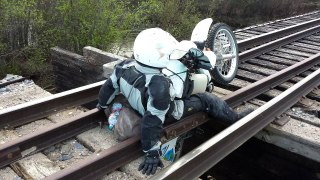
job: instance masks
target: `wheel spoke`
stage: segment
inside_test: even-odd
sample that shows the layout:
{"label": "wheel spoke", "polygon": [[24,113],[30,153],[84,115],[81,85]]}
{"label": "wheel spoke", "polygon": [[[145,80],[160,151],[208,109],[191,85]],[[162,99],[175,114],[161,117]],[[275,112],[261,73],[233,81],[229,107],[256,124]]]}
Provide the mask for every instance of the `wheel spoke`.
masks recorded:
{"label": "wheel spoke", "polygon": [[[237,67],[237,57],[234,56],[237,55],[236,49],[237,51],[237,46],[234,38],[232,32],[229,28],[225,28],[222,24],[222,26],[216,26],[217,29],[214,29],[214,34],[215,32],[214,38],[210,37],[211,46],[214,53],[216,54],[217,58],[214,71],[219,74],[213,76],[218,76],[215,78],[218,78],[223,81],[229,81],[229,79],[234,77],[234,74]],[[229,59],[219,59],[222,57],[229,57]],[[236,58],[231,58],[230,55],[234,55],[232,56]]]}
{"label": "wheel spoke", "polygon": [[[235,50],[233,46],[234,46],[233,42],[229,39],[232,38],[229,34],[223,30],[222,30],[218,32],[215,38],[216,39],[214,45],[214,52],[217,54],[235,54],[235,52],[232,52]],[[233,62],[233,59],[229,59],[227,60],[223,60],[219,62],[217,62],[216,66],[218,69],[218,70],[222,76],[228,76],[229,73],[232,73],[232,69],[234,69],[235,65]]]}

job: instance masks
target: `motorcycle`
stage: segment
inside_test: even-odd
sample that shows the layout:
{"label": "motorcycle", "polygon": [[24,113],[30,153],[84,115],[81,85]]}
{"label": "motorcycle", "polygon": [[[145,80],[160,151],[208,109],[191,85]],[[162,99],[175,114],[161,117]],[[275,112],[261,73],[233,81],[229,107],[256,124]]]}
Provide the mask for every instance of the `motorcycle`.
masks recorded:
{"label": "motorcycle", "polygon": [[[212,24],[213,22],[212,18],[207,18],[198,23],[193,30],[190,41],[181,41],[170,55],[169,65],[161,71],[168,77],[169,77],[175,90],[175,94],[177,98],[182,98],[189,95],[204,92],[206,91],[211,92],[213,91],[213,83],[229,84],[234,79],[237,73],[239,59],[237,42],[234,34],[228,25],[221,23]],[[163,144],[161,148],[164,159],[171,162],[179,156],[183,142],[184,137],[180,136],[171,140],[167,143]],[[208,58],[208,62],[201,62],[201,59],[204,55]],[[192,93],[185,89],[191,89]]]}
{"label": "motorcycle", "polygon": [[[213,92],[213,83],[228,84],[234,79],[237,73],[239,57],[238,52],[238,48],[235,36],[229,26],[223,23],[219,23],[213,24],[213,20],[211,18],[207,18],[198,23],[193,30],[190,41],[182,41],[177,44],[177,48],[172,51],[170,58],[171,59],[167,68],[163,69],[163,73],[169,77],[173,83],[176,93],[176,97],[181,98],[184,94],[186,83],[190,79],[193,84],[193,90],[191,94],[208,91],[209,92]],[[209,62],[204,63],[196,57],[201,57],[204,55],[208,58]],[[193,55],[189,56],[191,52]]]}

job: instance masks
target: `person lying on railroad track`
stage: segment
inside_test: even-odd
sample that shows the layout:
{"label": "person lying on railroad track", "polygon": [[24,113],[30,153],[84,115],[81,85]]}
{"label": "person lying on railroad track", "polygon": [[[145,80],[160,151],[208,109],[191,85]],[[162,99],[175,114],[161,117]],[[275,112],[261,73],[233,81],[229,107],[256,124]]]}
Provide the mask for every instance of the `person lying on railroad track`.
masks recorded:
{"label": "person lying on railroad track", "polygon": [[101,110],[106,109],[118,94],[122,93],[127,99],[132,108],[142,115],[141,126],[141,142],[143,150],[145,153],[145,159],[138,168],[144,174],[150,175],[155,173],[158,167],[164,167],[160,159],[161,153],[160,148],[161,144],[160,139],[160,135],[163,129],[163,123],[168,118],[172,118],[178,120],[197,112],[207,112],[210,116],[214,118],[230,124],[240,119],[251,112],[253,110],[248,110],[241,113],[237,113],[228,106],[227,103],[211,93],[205,92],[192,95],[185,94],[182,98],[176,98],[173,86],[169,79],[162,73],[162,69],[168,66],[169,60],[169,56],[177,42],[174,37],[167,32],[159,28],[153,28],[142,31],[136,38],[134,44],[134,60],[125,60],[116,65],[112,74],[100,89],[97,107]]}

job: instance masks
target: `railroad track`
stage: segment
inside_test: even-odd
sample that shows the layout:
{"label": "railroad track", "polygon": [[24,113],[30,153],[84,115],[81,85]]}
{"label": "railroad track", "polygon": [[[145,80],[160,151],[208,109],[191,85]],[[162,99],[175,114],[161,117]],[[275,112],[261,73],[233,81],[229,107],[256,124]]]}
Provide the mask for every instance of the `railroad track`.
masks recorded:
{"label": "railroad track", "polygon": [[261,24],[259,24],[234,31],[237,39],[239,41],[246,39],[263,34],[278,30],[284,29],[288,27],[297,25],[301,23],[313,20],[319,18],[319,11],[309,13],[305,14],[296,16],[268,22]]}
{"label": "railroad track", "polygon": [[[183,178],[184,173],[188,177],[198,177],[204,172],[250,137],[268,124],[276,117],[284,113],[297,102],[303,104],[313,103],[319,109],[319,90],[313,90],[319,86],[320,44],[320,16],[317,11],[306,15],[266,24],[268,28],[276,23],[298,22],[294,25],[271,32],[267,32],[239,41],[240,57],[241,62],[236,79],[228,86],[216,85],[216,95],[220,96],[235,108],[246,102],[257,109],[255,116],[246,117],[247,123],[236,123],[228,128],[233,128],[231,135],[227,134],[219,135],[208,141],[208,148],[196,156],[188,154],[179,160],[180,164],[177,169],[171,168],[164,170],[155,177],[168,178]],[[91,128],[98,126],[98,122],[105,117],[94,109],[76,117],[55,125],[4,144],[0,146],[0,168],[7,166],[20,159],[45,149],[55,144],[75,136]],[[77,106],[95,100],[103,81],[47,97],[35,101],[5,109],[0,111],[0,128],[11,129],[45,117],[57,111],[70,106]],[[112,147],[79,162],[74,166],[66,168],[46,178],[50,179],[77,179],[98,178],[141,156],[142,152],[139,143],[139,137],[133,137]],[[166,126],[163,136],[164,141],[169,140],[186,132],[208,121],[209,117],[202,113],[198,113],[174,124]],[[270,100],[278,96],[282,96],[285,90],[294,91],[293,96],[287,96],[291,100],[281,108],[271,109],[277,105],[273,104],[268,108],[264,107]],[[205,163],[195,171],[191,171],[190,166],[202,157],[210,158],[210,163]],[[239,144],[225,143],[228,147],[221,146],[221,141],[232,142],[235,133],[245,135],[240,137]],[[219,149],[227,148],[226,153],[213,153],[209,150],[216,147],[213,142],[217,143]],[[266,26],[262,25],[248,28],[242,31],[236,31],[236,34],[242,32],[249,32]],[[257,113],[261,115],[265,113],[269,115],[262,122],[256,123]],[[218,154],[213,158],[207,154]],[[302,102],[300,96],[305,96]],[[301,18],[303,23],[298,24]],[[291,89],[296,86],[296,91]],[[297,84],[306,81],[305,84]],[[273,112],[277,113],[270,113],[270,108]],[[247,131],[250,127],[252,131]],[[278,101],[281,102],[289,100]]]}

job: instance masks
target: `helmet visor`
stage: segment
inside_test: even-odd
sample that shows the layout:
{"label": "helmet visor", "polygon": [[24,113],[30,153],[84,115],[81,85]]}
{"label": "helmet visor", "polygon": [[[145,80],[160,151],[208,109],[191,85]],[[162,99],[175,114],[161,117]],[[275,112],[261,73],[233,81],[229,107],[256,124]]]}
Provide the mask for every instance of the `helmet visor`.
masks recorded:
{"label": "helmet visor", "polygon": [[184,40],[180,42],[175,46],[174,50],[170,53],[170,55],[169,59],[175,60],[180,59],[189,52],[189,50],[193,48],[197,48],[196,44],[193,44],[195,43],[190,41]]}
{"label": "helmet visor", "polygon": [[176,60],[180,59],[189,52],[187,51],[176,49],[174,50],[173,50],[169,57],[170,60]]}

